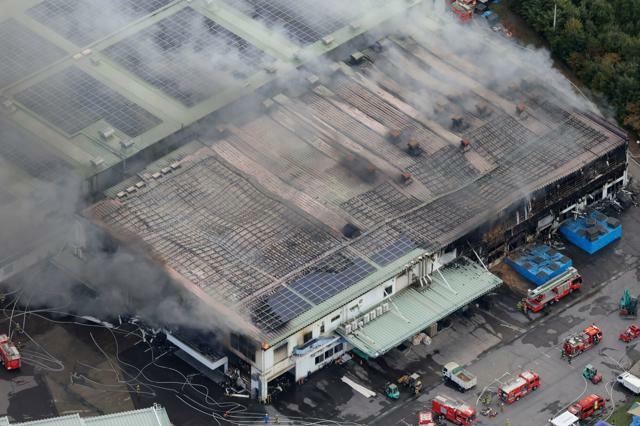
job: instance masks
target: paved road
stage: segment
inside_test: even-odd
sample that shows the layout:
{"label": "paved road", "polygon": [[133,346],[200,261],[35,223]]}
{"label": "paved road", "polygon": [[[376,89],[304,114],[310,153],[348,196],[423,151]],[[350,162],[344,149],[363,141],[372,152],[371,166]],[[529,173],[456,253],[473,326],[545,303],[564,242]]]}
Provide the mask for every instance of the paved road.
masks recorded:
{"label": "paved road", "polygon": [[640,159],[636,159],[632,157],[629,162],[629,174],[634,177],[635,181],[640,180]]}

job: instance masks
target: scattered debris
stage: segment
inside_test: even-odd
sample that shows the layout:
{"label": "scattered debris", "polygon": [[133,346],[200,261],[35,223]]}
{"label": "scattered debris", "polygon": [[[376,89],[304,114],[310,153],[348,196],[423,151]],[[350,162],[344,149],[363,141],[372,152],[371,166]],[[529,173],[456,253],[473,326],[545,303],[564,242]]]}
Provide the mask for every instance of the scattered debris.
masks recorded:
{"label": "scattered debris", "polygon": [[345,377],[342,377],[341,381],[345,383],[358,392],[367,398],[370,398],[376,396],[376,392],[372,391],[365,387],[344,376]]}

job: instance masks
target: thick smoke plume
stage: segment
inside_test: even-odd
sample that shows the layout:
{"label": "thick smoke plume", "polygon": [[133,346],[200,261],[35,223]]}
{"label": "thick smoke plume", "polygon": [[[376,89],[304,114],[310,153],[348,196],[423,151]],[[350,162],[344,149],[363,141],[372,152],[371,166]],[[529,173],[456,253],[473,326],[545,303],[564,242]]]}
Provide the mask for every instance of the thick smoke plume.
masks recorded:
{"label": "thick smoke plume", "polygon": [[555,67],[550,53],[547,49],[521,45],[514,40],[490,30],[482,17],[476,16],[472,24],[460,24],[455,16],[442,8],[437,0],[433,7],[427,7],[426,18],[433,25],[423,26],[424,14],[410,25],[405,25],[405,31],[426,46],[435,46],[453,56],[457,56],[474,65],[481,72],[476,78],[485,86],[506,89],[515,84],[519,84],[523,81],[534,82],[543,85],[562,102],[582,111],[597,111],[596,106],[582,95],[568,79]]}
{"label": "thick smoke plume", "polygon": [[[57,176],[50,182],[35,179],[28,181],[29,191],[13,201],[0,205],[0,220],[3,225],[0,237],[4,245],[3,252],[18,254],[35,249],[32,244],[39,241],[45,242],[58,252],[64,250],[75,255],[71,256],[72,265],[52,259],[55,264],[44,262],[9,280],[5,283],[22,305],[28,308],[47,307],[58,311],[96,317],[111,321],[120,316],[138,316],[150,325],[157,327],[183,326],[208,331],[212,329],[240,328],[247,333],[254,334],[251,326],[238,316],[222,315],[223,310],[217,312],[185,290],[167,272],[161,263],[152,259],[143,244],[131,240],[124,244],[89,223],[77,213],[88,205],[82,196],[80,178],[70,172],[58,172]],[[15,178],[10,174],[8,165],[2,164],[0,171],[0,184],[9,186]],[[35,228],[35,235],[29,232]]]}
{"label": "thick smoke plume", "polygon": [[[0,209],[0,242],[4,247],[3,252],[19,254],[40,238],[55,242],[52,246],[76,251],[80,268],[76,280],[90,279],[97,293],[79,291],[75,281],[48,264],[27,272],[11,282],[22,302],[95,316],[112,318],[118,315],[135,314],[152,324],[162,326],[183,325],[205,329],[234,326],[249,334],[256,333],[248,319],[236,317],[225,309],[213,310],[179,286],[161,263],[153,259],[144,245],[136,241],[116,245],[107,234],[90,226],[78,214],[91,204],[83,190],[82,180],[71,171],[61,171],[46,179],[18,177],[7,164],[0,162],[0,188],[14,189],[22,195],[16,198],[4,197]],[[479,70],[478,81],[503,93],[525,81],[541,82],[565,102],[578,109],[595,110],[594,106],[576,93],[571,85],[554,67],[547,50],[520,47],[509,41],[488,34],[479,24],[461,25],[447,11],[444,0],[437,0],[424,7],[419,7],[382,25],[362,40],[362,48],[389,34],[412,37],[423,44],[462,58]],[[232,48],[205,56],[201,54],[201,40],[194,36],[202,29],[202,16],[183,23],[183,38],[178,49],[168,48],[158,34],[149,34],[128,47],[139,66],[152,73],[155,79],[180,92],[189,94],[209,91],[192,81],[178,78],[185,69],[217,86],[226,87],[241,83],[251,71],[246,61]],[[129,25],[140,10],[132,6],[136,1],[93,0],[90,5],[67,10],[51,19],[61,20],[60,28],[93,28],[96,40]],[[376,6],[368,1],[326,0],[322,2],[326,16],[316,16],[310,24],[366,15]],[[416,86],[415,97],[408,100],[428,116],[436,117],[436,97]],[[437,88],[441,97],[464,98],[465,91],[459,82],[442,74],[435,75],[441,82]],[[233,117],[237,122],[258,111],[261,99],[256,95],[244,112],[235,107]],[[304,81],[298,70],[279,79],[280,91]],[[306,2],[286,1],[286,7],[293,7],[298,19],[309,15]],[[320,75],[334,58],[324,57],[317,60],[314,69]],[[274,25],[269,29],[283,37],[291,37],[287,25]],[[240,7],[249,16],[255,15],[255,8],[249,2]],[[269,58],[260,58],[259,66],[269,65]],[[272,7],[280,6],[280,0],[271,0]],[[2,138],[19,138],[4,132]],[[102,10],[98,16],[92,11],[96,9]]]}

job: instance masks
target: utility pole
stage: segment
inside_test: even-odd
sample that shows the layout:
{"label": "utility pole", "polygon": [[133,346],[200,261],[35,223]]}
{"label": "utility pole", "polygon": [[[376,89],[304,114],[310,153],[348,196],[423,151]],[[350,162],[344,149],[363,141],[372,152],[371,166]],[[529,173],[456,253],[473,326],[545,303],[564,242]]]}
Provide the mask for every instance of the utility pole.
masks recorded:
{"label": "utility pole", "polygon": [[554,2],[554,7],[553,24],[553,29],[555,32],[556,27],[557,17],[557,1]]}

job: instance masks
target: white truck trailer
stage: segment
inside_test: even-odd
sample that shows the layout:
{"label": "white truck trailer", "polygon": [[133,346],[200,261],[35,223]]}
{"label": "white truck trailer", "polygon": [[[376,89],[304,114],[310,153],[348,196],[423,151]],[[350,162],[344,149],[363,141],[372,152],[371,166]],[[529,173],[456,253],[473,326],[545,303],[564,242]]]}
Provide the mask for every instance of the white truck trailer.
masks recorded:
{"label": "white truck trailer", "polygon": [[475,375],[466,370],[458,364],[454,362],[450,362],[445,364],[442,370],[442,374],[444,379],[449,381],[456,385],[461,392],[465,392],[470,389],[477,385],[477,379]]}
{"label": "white truck trailer", "polygon": [[640,394],[640,378],[628,372],[624,372],[617,377],[617,382],[632,392],[637,395]]}
{"label": "white truck trailer", "polygon": [[566,411],[561,414],[553,419],[550,420],[551,425],[556,426],[579,426],[579,418],[573,414],[568,411]]}

